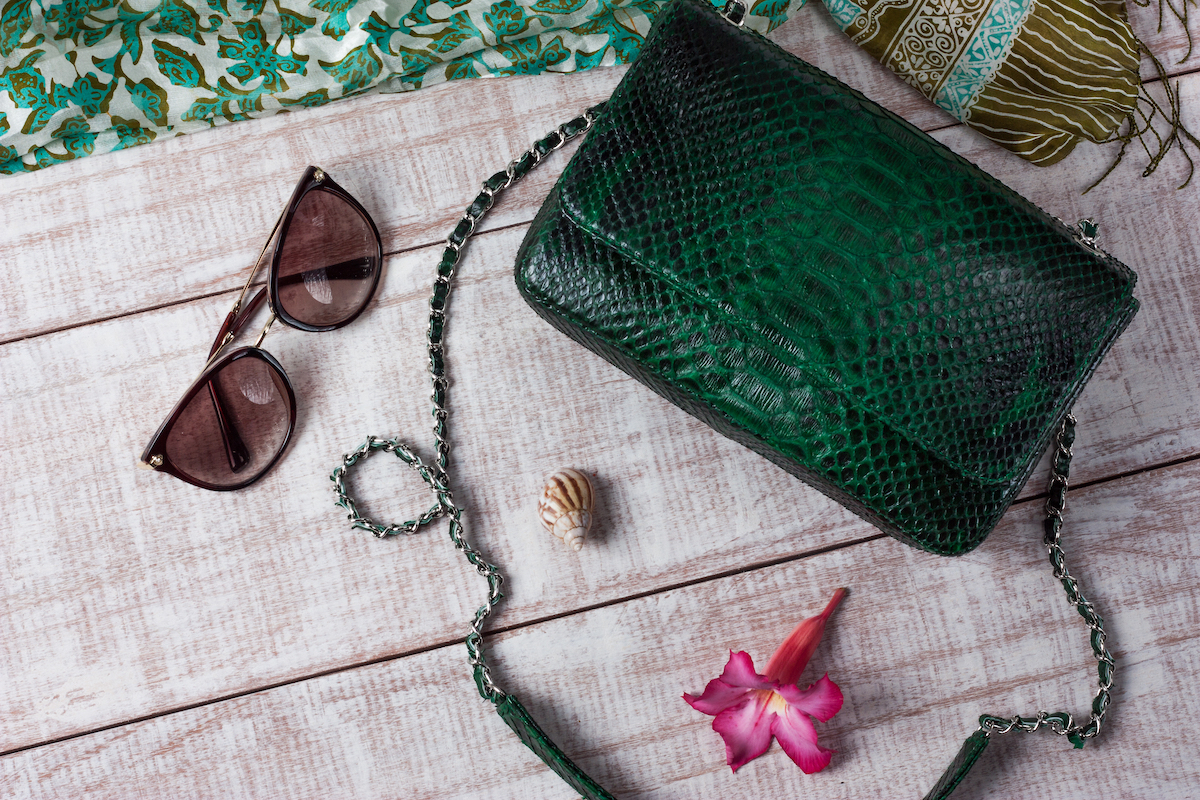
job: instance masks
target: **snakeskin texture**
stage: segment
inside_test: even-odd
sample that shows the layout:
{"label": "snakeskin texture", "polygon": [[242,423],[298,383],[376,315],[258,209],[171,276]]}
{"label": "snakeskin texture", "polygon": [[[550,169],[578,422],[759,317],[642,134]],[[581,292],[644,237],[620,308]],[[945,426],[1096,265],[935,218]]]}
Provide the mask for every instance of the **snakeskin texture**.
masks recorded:
{"label": "snakeskin texture", "polygon": [[989,735],[982,730],[976,730],[967,739],[951,763],[937,782],[922,800],[948,800],[970,771],[990,742]]}
{"label": "snakeskin texture", "polygon": [[507,695],[497,706],[497,713],[531,751],[586,800],[616,800],[613,796],[571,761],[540,727],[515,696]]}
{"label": "snakeskin texture", "polygon": [[1133,273],[1111,257],[1080,242],[1065,226],[912,126],[756,34],[737,28],[700,0],[678,0],[661,15],[646,44],[530,228],[518,259],[517,283],[525,298],[551,323],[700,419],[825,492],[892,535],[931,552],[960,555],[982,542],[1021,488],[1061,419],[1112,342],[1136,313]]}

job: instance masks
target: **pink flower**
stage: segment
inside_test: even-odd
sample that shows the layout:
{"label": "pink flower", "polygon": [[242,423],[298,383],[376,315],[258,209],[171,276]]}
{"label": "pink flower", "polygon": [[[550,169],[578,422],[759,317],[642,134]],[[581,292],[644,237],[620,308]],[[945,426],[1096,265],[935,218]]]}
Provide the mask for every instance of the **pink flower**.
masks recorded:
{"label": "pink flower", "polygon": [[842,691],[826,675],[803,691],[798,688],[797,681],[811,657],[823,633],[827,619],[848,591],[839,587],[823,612],[800,623],[784,641],[769,661],[764,675],[758,674],[747,652],[732,652],[721,676],[709,682],[700,697],[684,694],[683,699],[696,710],[715,717],[711,726],[725,741],[727,762],[734,772],[768,750],[773,736],[788,756],[807,774],[818,772],[828,765],[834,751],[817,745],[817,734],[809,715],[825,723],[839,711],[843,703]]}

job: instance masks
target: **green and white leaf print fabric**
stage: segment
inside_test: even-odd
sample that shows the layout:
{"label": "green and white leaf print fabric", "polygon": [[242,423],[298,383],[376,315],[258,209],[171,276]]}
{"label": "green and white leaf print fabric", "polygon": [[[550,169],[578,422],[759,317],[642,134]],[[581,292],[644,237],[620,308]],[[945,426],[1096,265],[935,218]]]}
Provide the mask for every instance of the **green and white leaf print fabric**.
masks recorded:
{"label": "green and white leaf print fabric", "polygon": [[[576,71],[632,61],[664,0],[87,0],[85,0],[0,0],[0,174],[12,174],[227,123],[371,92],[400,92],[459,78]],[[1148,95],[1139,77],[1140,55],[1146,51],[1129,26],[1124,0],[822,0],[832,17],[854,42],[950,113],[1000,145],[1037,164],[1051,164],[1066,156],[1080,140],[1122,143],[1115,163],[1138,138],[1150,159],[1147,175],[1173,147],[1200,144],[1181,124],[1180,100],[1165,80],[1166,109]],[[780,25],[805,0],[751,0],[747,26],[764,33]],[[1155,119],[1165,120],[1166,134],[1152,129]]]}
{"label": "green and white leaf print fabric", "polygon": [[[576,71],[632,61],[663,0],[309,0],[0,0],[0,173],[12,174],[292,108],[318,105],[367,92],[400,92],[459,78]],[[786,0],[761,0],[752,10],[751,26],[765,33],[785,20],[790,6]]]}

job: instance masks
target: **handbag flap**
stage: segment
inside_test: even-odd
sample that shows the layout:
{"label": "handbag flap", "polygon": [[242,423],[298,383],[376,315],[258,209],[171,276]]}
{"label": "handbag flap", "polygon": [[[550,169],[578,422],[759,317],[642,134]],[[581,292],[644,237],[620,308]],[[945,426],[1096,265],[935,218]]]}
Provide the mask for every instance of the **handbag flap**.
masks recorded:
{"label": "handbag flap", "polygon": [[713,308],[737,335],[751,340],[803,374],[804,382],[832,390],[964,473],[983,481],[1011,481],[1033,459],[1134,307],[1134,274],[1114,259],[1079,242],[1065,226],[906,122],[761,37],[729,23],[703,1],[678,0],[663,12],[637,59],[559,182],[562,206],[571,223],[673,286],[684,300]]}

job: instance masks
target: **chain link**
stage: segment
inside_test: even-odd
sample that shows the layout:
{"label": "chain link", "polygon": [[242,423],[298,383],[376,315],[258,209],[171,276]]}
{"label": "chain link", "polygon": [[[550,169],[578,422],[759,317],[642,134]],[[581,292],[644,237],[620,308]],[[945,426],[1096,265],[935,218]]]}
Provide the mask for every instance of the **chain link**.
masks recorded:
{"label": "chain link", "polygon": [[1076,724],[1070,713],[1039,711],[1035,717],[1016,716],[1009,718],[987,715],[980,716],[980,729],[986,734],[1005,734],[1015,730],[1033,732],[1045,726],[1058,735],[1067,736],[1077,749],[1083,747],[1087,740],[1098,735],[1110,702],[1110,694],[1115,671],[1115,661],[1106,644],[1107,637],[1102,618],[1083,594],[1076,579],[1071,576],[1066,566],[1060,539],[1069,481],[1069,470],[1075,436],[1076,418],[1068,413],[1057,434],[1046,504],[1046,518],[1044,522],[1044,541],[1055,578],[1061,582],[1069,601],[1088,625],[1090,632],[1090,643],[1097,662],[1098,687],[1087,723]]}
{"label": "chain link", "polygon": [[418,529],[446,514],[447,509],[439,502],[417,519],[398,524],[382,526],[361,515],[354,500],[349,495],[345,486],[345,473],[359,461],[377,450],[382,450],[393,453],[425,478],[421,470],[430,471],[401,441],[370,436],[357,449],[343,456],[342,464],[335,469],[331,475],[337,497],[336,505],[348,511],[348,518],[353,528],[369,531],[379,539],[400,534],[410,535],[416,533]]}
{"label": "chain link", "polygon": [[[412,534],[436,519],[449,516],[448,534],[455,547],[488,583],[488,599],[475,613],[466,642],[468,657],[480,695],[497,705],[507,697],[493,682],[483,646],[483,629],[486,620],[503,598],[503,577],[497,567],[487,561],[465,540],[461,508],[453,502],[448,472],[450,452],[447,428],[449,381],[446,372],[444,341],[446,318],[453,278],[464,247],[482,219],[494,205],[498,196],[522,178],[548,155],[591,129],[602,106],[598,105],[543,137],[499,172],[484,181],[481,190],[449,235],[437,269],[430,301],[430,315],[427,336],[434,439],[434,463],[428,466],[402,441],[370,436],[355,450],[343,456],[342,463],[331,474],[338,506],[346,510],[353,529],[367,530],[378,538]],[[390,451],[416,472],[434,494],[435,502],[421,517],[400,524],[380,525],[361,514],[345,486],[346,472],[359,461],[378,450]]]}

